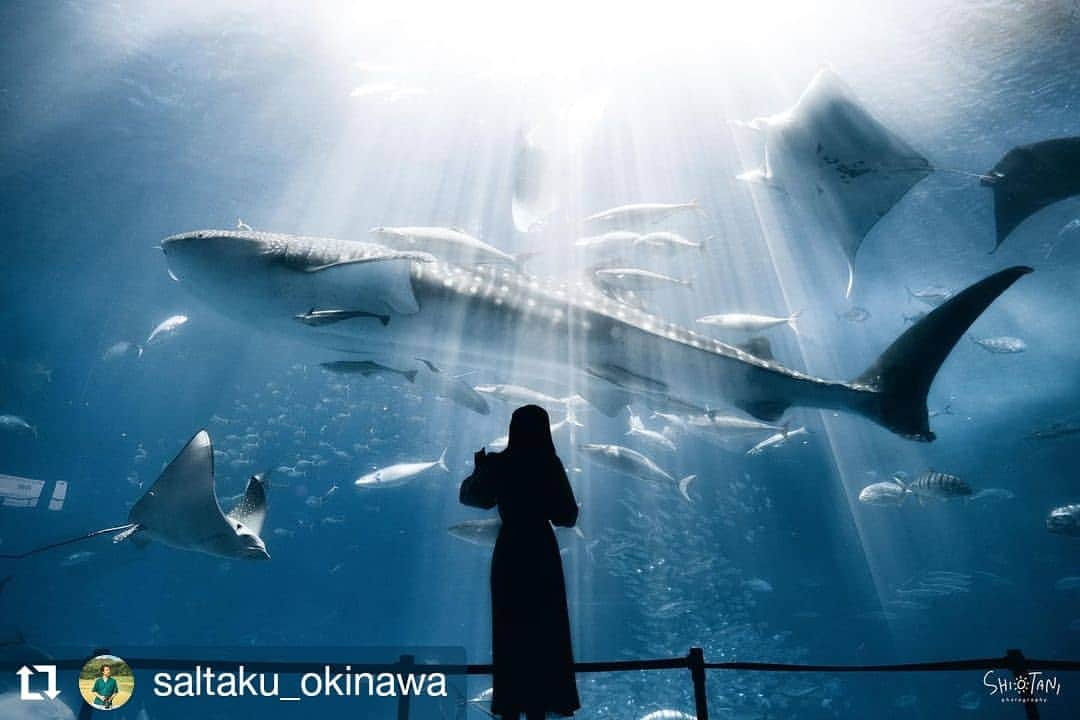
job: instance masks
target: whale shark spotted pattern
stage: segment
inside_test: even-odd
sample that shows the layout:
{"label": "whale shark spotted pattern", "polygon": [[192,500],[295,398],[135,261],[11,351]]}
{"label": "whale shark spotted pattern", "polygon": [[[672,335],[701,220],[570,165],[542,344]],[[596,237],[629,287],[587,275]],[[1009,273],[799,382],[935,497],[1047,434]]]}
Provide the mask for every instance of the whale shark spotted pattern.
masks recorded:
{"label": "whale shark spotted pattern", "polygon": [[[731,403],[762,420],[777,420],[793,404],[860,413],[905,438],[932,441],[926,402],[931,382],[954,345],[973,322],[1003,292],[1031,269],[1020,265],[1000,271],[956,294],[905,332],[860,376],[849,383],[818,378],[696,333],[653,314],[611,300],[584,283],[570,285],[525,275],[507,267],[464,267],[433,259],[411,260],[387,248],[352,249],[347,241],[273,234],[207,230],[171,236],[161,242],[173,277],[220,311],[260,328],[282,331],[326,347],[393,356],[431,357],[501,372],[548,374],[555,368],[569,368],[583,384],[578,391],[588,402],[613,390],[622,397],[594,404],[617,413],[635,396],[657,410],[673,402]],[[294,322],[295,315],[315,306],[390,313],[395,317],[386,327],[377,322],[310,327]],[[337,269],[313,272],[279,261],[279,255],[315,258],[318,265]],[[362,251],[363,263],[347,259]]]}

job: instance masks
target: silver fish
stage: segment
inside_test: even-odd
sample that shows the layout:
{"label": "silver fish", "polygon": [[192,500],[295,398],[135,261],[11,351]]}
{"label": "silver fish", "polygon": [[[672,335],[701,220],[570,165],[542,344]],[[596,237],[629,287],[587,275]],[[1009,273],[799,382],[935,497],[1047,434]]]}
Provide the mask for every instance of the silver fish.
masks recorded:
{"label": "silver fish", "polygon": [[506,264],[515,266],[519,264],[520,257],[502,251],[457,228],[409,226],[407,227],[375,227],[370,231],[381,243],[399,250],[416,250],[429,253],[446,261],[464,264]]}
{"label": "silver fish", "polygon": [[629,267],[603,267],[593,271],[593,276],[596,282],[605,287],[621,291],[640,292],[675,286],[680,287],[693,288],[692,282],[644,269]]}
{"label": "silver fish", "polygon": [[1080,504],[1069,504],[1051,510],[1047,517],[1046,522],[1047,529],[1051,532],[1061,534],[1080,537]]}
{"label": "silver fish", "polygon": [[713,326],[725,330],[756,332],[782,325],[787,325],[798,334],[796,322],[802,311],[797,311],[785,317],[738,313],[708,315],[698,318],[696,322]]}
{"label": "silver fish", "polygon": [[654,223],[665,219],[677,213],[687,211],[701,211],[696,201],[682,203],[643,203],[622,205],[586,217],[583,222],[612,223],[622,222],[633,223]]}
{"label": "silver fish", "polygon": [[150,334],[144,344],[144,346],[149,345],[157,339],[163,338],[176,332],[182,326],[187,323],[189,318],[185,315],[175,315],[168,318],[157,325]]}
{"label": "silver fish", "polygon": [[909,492],[902,482],[895,481],[879,482],[868,485],[861,490],[858,497],[859,501],[865,504],[889,507],[893,507],[902,505]]}
{"label": "silver fish", "polygon": [[916,290],[906,287],[907,292],[910,298],[916,299],[924,303],[933,307],[938,307],[948,300],[953,294],[953,292],[939,286],[933,286],[924,289]]}
{"label": "silver fish", "polygon": [[584,443],[578,447],[591,459],[616,471],[634,478],[655,482],[664,482],[677,485],[680,493],[687,501],[691,500],[688,494],[689,485],[697,476],[692,474],[676,481],[674,477],[662,469],[653,461],[641,453],[626,447],[612,444]]}
{"label": "silver fish", "polygon": [[402,485],[418,475],[437,466],[446,472],[450,471],[445,463],[446,449],[444,449],[438,460],[427,462],[399,463],[372,471],[359,477],[354,483],[358,487],[372,488],[381,487],[393,487]]}
{"label": "silver fish", "polygon": [[1027,345],[1022,339],[1008,336],[997,336],[999,337],[972,338],[974,342],[984,349],[990,352],[1000,354],[1010,354],[1023,352],[1027,349]]}

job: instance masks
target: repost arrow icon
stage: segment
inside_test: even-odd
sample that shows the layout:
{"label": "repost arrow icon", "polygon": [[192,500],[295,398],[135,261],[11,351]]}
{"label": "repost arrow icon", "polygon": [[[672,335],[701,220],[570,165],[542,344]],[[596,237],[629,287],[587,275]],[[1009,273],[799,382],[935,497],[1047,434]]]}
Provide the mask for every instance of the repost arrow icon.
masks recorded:
{"label": "repost arrow icon", "polygon": [[30,689],[29,677],[34,673],[30,668],[24,665],[17,672],[21,679],[21,686],[20,699],[24,701],[37,701],[43,699],[41,694],[37,692],[31,692]]}
{"label": "repost arrow icon", "polygon": [[39,672],[46,672],[48,679],[48,686],[44,693],[49,699],[54,700],[60,693],[56,686],[57,679],[56,674],[56,665],[35,665],[34,669]]}

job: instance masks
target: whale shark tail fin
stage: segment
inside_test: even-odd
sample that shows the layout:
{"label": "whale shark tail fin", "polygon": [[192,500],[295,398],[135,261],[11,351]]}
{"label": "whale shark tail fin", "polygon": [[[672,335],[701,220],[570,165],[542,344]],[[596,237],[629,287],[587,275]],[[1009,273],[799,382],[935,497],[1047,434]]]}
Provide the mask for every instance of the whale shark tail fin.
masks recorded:
{"label": "whale shark tail fin", "polygon": [[879,424],[900,435],[918,440],[931,441],[935,436],[929,427],[927,395],[933,379],[956,343],[986,308],[1018,279],[1033,270],[1026,266],[1013,266],[989,276],[958,293],[916,323],[892,343],[863,374],[854,380],[854,384],[867,387],[875,391],[861,411]]}
{"label": "whale shark tail fin", "polygon": [[447,472],[450,472],[448,467],[445,461],[448,448],[444,448],[437,462],[438,467]]}

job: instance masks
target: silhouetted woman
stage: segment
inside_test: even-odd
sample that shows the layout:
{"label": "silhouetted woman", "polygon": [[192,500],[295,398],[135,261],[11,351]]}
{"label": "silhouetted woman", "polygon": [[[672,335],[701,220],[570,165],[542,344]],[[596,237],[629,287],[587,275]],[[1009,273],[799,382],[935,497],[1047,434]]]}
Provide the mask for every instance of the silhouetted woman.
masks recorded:
{"label": "silhouetted woman", "polygon": [[502,522],[494,550],[491,573],[493,658],[494,668],[492,714],[516,720],[522,713],[530,720],[542,719],[548,712],[568,716],[580,707],[573,667],[573,657],[564,579],[559,550],[551,525],[574,526],[579,510],[564,469],[551,440],[549,415],[540,406],[528,405],[516,409],[511,419],[508,448],[500,453],[488,455],[483,448],[474,455],[475,471],[461,484],[460,499],[464,504],[487,509],[497,505]]}

